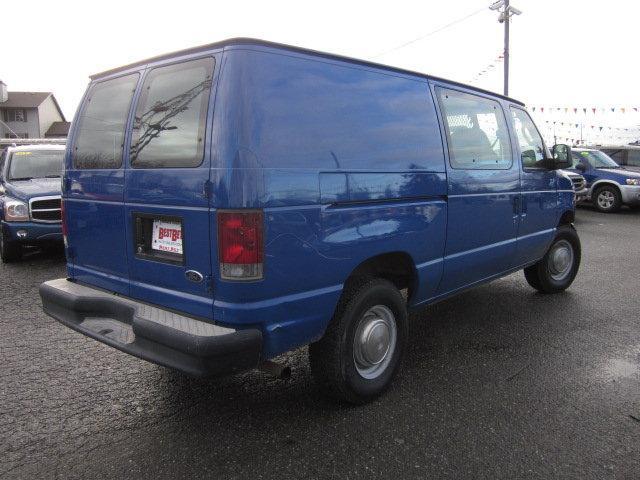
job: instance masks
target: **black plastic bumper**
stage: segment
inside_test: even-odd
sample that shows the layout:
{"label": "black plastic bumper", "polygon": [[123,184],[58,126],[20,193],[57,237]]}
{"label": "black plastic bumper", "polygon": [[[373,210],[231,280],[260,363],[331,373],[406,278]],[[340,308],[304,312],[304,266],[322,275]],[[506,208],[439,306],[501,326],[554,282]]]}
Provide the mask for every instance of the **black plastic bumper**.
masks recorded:
{"label": "black plastic bumper", "polygon": [[258,329],[235,330],[195,319],[114,294],[63,279],[44,282],[39,288],[44,312],[63,324],[87,336],[142,359],[199,377],[222,375],[255,368],[260,363],[262,335]]}

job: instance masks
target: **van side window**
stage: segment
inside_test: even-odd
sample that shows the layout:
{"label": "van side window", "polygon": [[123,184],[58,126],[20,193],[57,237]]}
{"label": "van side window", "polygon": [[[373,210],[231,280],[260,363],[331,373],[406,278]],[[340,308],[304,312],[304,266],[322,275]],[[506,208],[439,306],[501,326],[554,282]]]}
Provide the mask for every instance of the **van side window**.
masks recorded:
{"label": "van side window", "polygon": [[546,168],[538,163],[545,159],[545,148],[543,140],[534,123],[527,112],[518,108],[511,108],[514,128],[518,142],[520,147],[522,164],[523,168],[542,168]]}
{"label": "van side window", "polygon": [[511,152],[505,117],[499,102],[478,96],[447,89],[437,88],[438,98],[443,113],[449,149],[450,164],[452,168],[463,169],[509,169],[512,163]]}
{"label": "van side window", "polygon": [[202,163],[204,151],[205,127],[214,63],[214,58],[205,58],[156,68],[151,70],[145,79],[135,113],[131,150],[131,166],[137,168],[196,167]]}
{"label": "van side window", "polygon": [[72,154],[74,168],[81,169],[112,169],[121,167],[125,127],[134,91],[139,78],[139,74],[133,74],[95,84],[89,89],[84,108],[78,120],[78,126],[76,138]]}

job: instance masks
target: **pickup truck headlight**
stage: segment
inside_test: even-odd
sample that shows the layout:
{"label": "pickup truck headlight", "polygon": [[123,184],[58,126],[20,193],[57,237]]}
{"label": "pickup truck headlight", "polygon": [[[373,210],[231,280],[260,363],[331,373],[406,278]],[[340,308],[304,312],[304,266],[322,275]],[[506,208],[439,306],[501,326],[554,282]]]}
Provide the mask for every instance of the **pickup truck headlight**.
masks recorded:
{"label": "pickup truck headlight", "polygon": [[4,217],[5,221],[10,222],[29,221],[29,213],[27,204],[25,202],[7,197],[4,202]]}
{"label": "pickup truck headlight", "polygon": [[626,184],[629,185],[637,186],[640,185],[640,178],[627,178],[626,180]]}

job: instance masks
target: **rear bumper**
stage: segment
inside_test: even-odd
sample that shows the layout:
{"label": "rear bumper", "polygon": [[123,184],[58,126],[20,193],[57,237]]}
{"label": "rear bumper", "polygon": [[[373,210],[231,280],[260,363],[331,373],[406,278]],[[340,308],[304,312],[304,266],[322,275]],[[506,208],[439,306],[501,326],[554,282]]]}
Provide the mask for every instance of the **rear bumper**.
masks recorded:
{"label": "rear bumper", "polygon": [[87,336],[142,359],[181,371],[191,376],[202,377],[222,375],[250,369],[259,365],[262,347],[262,333],[256,329],[235,330],[181,315],[120,296],[63,279],[44,282],[39,288],[44,312],[63,324]]}

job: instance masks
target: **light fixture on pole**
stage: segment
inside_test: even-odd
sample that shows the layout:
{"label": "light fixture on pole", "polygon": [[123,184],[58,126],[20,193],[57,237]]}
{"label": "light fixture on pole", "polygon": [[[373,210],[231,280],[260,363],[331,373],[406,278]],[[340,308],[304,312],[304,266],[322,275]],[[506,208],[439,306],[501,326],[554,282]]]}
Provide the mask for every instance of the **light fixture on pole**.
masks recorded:
{"label": "light fixture on pole", "polygon": [[518,9],[510,5],[510,0],[499,0],[488,6],[492,10],[501,12],[498,18],[499,23],[504,23],[504,96],[508,95],[509,79],[509,33],[510,17],[514,15],[520,15],[522,12]]}

